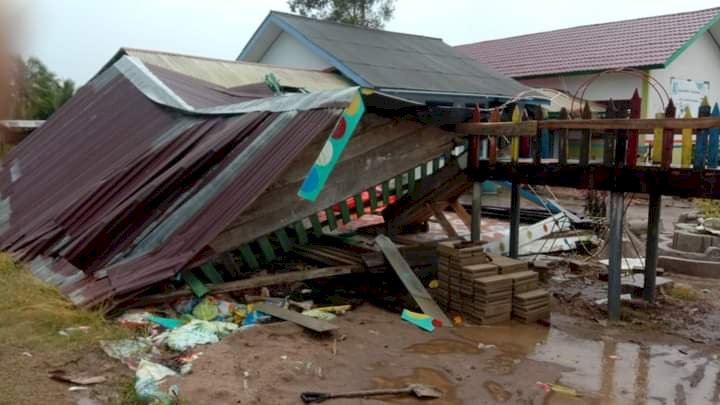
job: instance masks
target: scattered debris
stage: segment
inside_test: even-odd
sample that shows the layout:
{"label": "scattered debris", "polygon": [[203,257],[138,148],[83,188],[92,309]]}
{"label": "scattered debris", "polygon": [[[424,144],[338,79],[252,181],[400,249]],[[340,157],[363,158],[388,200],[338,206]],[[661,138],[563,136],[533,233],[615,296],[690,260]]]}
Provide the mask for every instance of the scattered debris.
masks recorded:
{"label": "scattered debris", "polygon": [[255,308],[259,311],[284,320],[290,321],[304,327],[320,333],[336,330],[338,327],[326,321],[319,319],[317,319],[270,304],[261,303],[256,305]]}
{"label": "scattered debris", "polygon": [[435,320],[431,316],[424,314],[411,311],[404,309],[400,318],[420,328],[429,332],[433,332],[435,328]]}
{"label": "scattered debris", "polygon": [[164,366],[144,360],[142,360],[137,369],[135,377],[135,390],[137,395],[141,400],[150,401],[157,401],[161,404],[171,404],[174,398],[176,398],[177,389],[172,388],[167,392],[163,392],[159,387],[165,378],[178,375],[176,372]]}
{"label": "scattered debris", "polygon": [[67,383],[78,385],[91,385],[103,383],[107,381],[107,378],[104,376],[92,376],[90,377],[67,375],[64,370],[55,370],[48,373],[48,377],[54,380]]}
{"label": "scattered debris", "polygon": [[222,337],[239,329],[238,325],[228,322],[196,320],[196,319],[172,331],[167,335],[167,345],[172,349],[179,352],[183,352],[198,345],[216,343]]}

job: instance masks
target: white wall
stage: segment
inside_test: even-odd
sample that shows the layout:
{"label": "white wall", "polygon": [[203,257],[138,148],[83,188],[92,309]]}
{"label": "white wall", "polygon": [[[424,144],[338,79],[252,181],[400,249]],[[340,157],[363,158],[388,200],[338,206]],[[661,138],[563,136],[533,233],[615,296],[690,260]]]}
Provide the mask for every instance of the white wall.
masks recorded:
{"label": "white wall", "polygon": [[[670,93],[671,78],[688,79],[696,81],[710,81],[708,100],[712,103],[720,102],[720,49],[707,31],[699,38],[672,63],[665,69],[657,69],[651,71],[652,76]],[[659,99],[651,89],[648,108],[649,115],[665,110]],[[693,111],[694,116],[698,113]]]}
{"label": "white wall", "polygon": [[259,61],[260,63],[292,67],[312,69],[323,69],[330,68],[330,65],[287,33],[282,32],[262,57]]}
{"label": "white wall", "polygon": [[[584,98],[593,101],[606,101],[611,98],[616,99],[630,99],[636,88],[641,95],[642,83],[642,79],[638,77],[620,73],[611,73],[599,77],[592,82],[586,90]],[[529,79],[520,79],[520,81],[531,87],[540,88],[550,88],[560,90],[565,92],[572,96],[592,75],[571,75],[567,76],[559,76]]]}

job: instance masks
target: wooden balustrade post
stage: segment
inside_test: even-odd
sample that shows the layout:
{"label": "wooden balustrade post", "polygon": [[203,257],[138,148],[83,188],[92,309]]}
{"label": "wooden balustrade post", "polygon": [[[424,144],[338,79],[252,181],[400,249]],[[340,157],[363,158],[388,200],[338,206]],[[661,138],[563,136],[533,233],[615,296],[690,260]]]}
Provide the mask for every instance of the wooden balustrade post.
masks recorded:
{"label": "wooden balustrade post", "polygon": [[[560,165],[567,165],[568,149],[568,139],[569,129],[558,129],[559,137],[558,160]],[[567,109],[563,107],[560,112],[559,119],[564,120],[569,119],[569,115]]]}
{"label": "wooden balustrade post", "polygon": [[[701,129],[696,131],[696,143],[693,160],[693,168],[696,170],[700,170],[704,169],[707,161],[708,153],[707,154],[708,146],[708,142],[709,130],[705,129]],[[709,103],[707,97],[704,97],[698,111],[698,118],[707,117],[711,116],[711,108]]]}
{"label": "wooden balustrade post", "polygon": [[[628,132],[627,149],[626,162],[627,166],[632,167],[636,165],[638,154],[639,132],[638,130],[632,130]],[[641,119],[642,101],[636,88],[630,101],[630,119]]]}
{"label": "wooden balustrade post", "polygon": [[[709,131],[708,154],[708,168],[716,169],[718,165],[718,150],[720,147],[720,128],[711,128]],[[720,107],[716,101],[711,112],[711,116],[716,117],[720,116]]]}
{"label": "wooden balustrade post", "polygon": [[[589,165],[589,154],[591,142],[592,134],[592,130],[588,129],[582,131],[580,143],[579,161],[579,165],[583,167]],[[587,119],[592,119],[592,113],[588,102],[586,101],[580,118]]]}
{"label": "wooden balustrade post", "polygon": [[[612,167],[614,164],[616,141],[616,130],[610,130],[603,133],[603,163],[605,166]],[[605,117],[608,119],[613,119],[617,118],[617,112],[616,107],[613,100],[609,99],[606,111]]]}
{"label": "wooden balustrade post", "polygon": [[[663,131],[662,142],[662,146],[661,163],[662,167],[667,168],[671,166],[673,158],[673,154],[674,138],[675,130],[670,128],[665,128]],[[665,118],[674,118],[676,115],[676,109],[671,98],[665,111]]]}

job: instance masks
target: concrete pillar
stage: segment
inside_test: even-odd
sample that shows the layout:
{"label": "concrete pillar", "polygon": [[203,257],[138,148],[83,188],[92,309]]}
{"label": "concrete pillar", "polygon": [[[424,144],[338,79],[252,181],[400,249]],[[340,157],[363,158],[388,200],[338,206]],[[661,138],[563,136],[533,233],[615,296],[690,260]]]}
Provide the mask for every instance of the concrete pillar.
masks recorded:
{"label": "concrete pillar", "polygon": [[659,228],[661,212],[661,202],[662,196],[658,193],[651,193],[649,196],[648,221],[646,252],[646,257],[644,273],[644,279],[643,298],[650,303],[654,303],[655,299],[656,281],[656,269],[658,253],[659,232]]}
{"label": "concrete pillar", "polygon": [[622,245],[624,213],[624,192],[611,191],[610,195],[609,214],[609,252],[608,286],[608,318],[612,321],[616,321],[620,319],[621,271],[622,249]]}

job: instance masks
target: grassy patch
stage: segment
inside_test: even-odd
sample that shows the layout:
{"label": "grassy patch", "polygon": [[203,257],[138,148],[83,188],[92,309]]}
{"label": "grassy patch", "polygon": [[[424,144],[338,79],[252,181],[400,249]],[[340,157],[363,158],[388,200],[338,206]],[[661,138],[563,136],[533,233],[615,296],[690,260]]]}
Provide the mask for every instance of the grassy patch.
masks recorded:
{"label": "grassy patch", "polygon": [[686,301],[695,301],[699,299],[699,295],[696,291],[690,288],[686,287],[681,287],[677,286],[670,291],[670,295],[674,298]]}
{"label": "grassy patch", "polygon": [[[126,337],[129,333],[126,329],[106,321],[101,312],[78,309],[65,299],[59,291],[36,278],[22,266],[15,263],[9,255],[0,253],[0,326],[0,340],[6,345],[38,351],[59,350],[77,350],[86,348],[101,339],[113,339]],[[85,331],[70,331],[68,336],[60,335],[61,330],[85,325],[90,328]]]}
{"label": "grassy patch", "polygon": [[[129,337],[130,331],[114,323],[106,321],[100,311],[81,310],[73,306],[59,291],[36,278],[24,267],[15,263],[9,255],[0,253],[0,343],[0,357],[3,361],[3,366],[0,370],[0,403],[26,404],[35,403],[48,403],[49,398],[65,395],[67,388],[61,384],[48,382],[47,371],[56,368],[61,368],[92,351],[97,351],[99,340]],[[89,327],[85,330],[68,331],[68,337],[60,334],[63,329],[81,327]]]}

